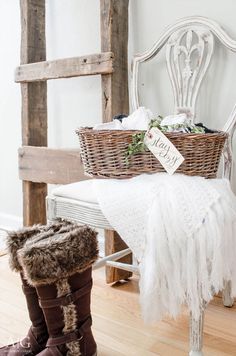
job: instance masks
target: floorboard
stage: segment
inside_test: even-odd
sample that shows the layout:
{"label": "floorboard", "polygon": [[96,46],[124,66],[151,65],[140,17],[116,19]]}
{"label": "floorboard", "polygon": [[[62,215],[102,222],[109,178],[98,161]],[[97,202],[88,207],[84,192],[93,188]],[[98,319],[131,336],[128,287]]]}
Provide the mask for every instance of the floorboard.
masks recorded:
{"label": "floorboard", "polygon": [[[94,272],[94,285],[92,297],[93,329],[98,346],[99,356],[150,356],[154,355],[165,356],[183,356],[188,354],[188,314],[185,309],[176,322],[167,318],[153,327],[147,326],[142,322],[138,300],[138,281],[135,277],[128,282],[120,283],[110,286],[105,284],[104,270]],[[6,256],[2,256],[0,262],[0,345],[24,337],[29,325],[24,299],[22,295],[18,276],[9,270]],[[204,338],[204,356],[236,356],[236,306],[230,309],[222,307],[222,299],[217,296],[207,309],[206,316]]]}

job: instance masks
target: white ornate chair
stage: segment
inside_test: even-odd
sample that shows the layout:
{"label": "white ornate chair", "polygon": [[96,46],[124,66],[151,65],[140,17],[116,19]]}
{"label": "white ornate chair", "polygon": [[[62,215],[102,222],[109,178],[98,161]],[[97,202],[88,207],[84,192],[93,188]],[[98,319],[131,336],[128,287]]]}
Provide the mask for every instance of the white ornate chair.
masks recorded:
{"label": "white ornate chair", "polygon": [[[215,37],[223,45],[232,52],[236,52],[236,42],[215,22],[209,19],[201,17],[190,17],[181,20],[166,29],[164,33],[151,49],[143,54],[138,55],[134,57],[132,67],[132,79],[131,88],[132,108],[136,110],[139,106],[138,87],[138,72],[140,64],[148,61],[158,54],[164,45],[166,45],[166,56],[167,66],[173,88],[174,96],[174,110],[176,113],[188,110],[194,121],[196,102],[202,81],[210,63],[213,52]],[[48,220],[54,220],[60,218],[64,218],[95,227],[105,229],[112,229],[108,222],[102,213],[91,185],[91,180],[80,182],[56,188],[47,199],[48,213]],[[232,172],[232,139],[236,125],[236,104],[231,114],[223,129],[229,133],[229,139],[223,153],[223,176],[231,180]],[[190,317],[190,356],[203,355],[202,350],[203,339],[202,341],[204,312],[199,320],[195,320]],[[130,253],[130,248],[101,259],[94,267],[94,269],[107,265],[133,272],[138,274],[138,266],[135,264],[131,265],[117,262],[117,260]],[[230,297],[230,281],[226,281],[223,293],[223,301],[225,306],[229,307],[233,305],[233,301]],[[191,61],[195,55],[198,61]]]}

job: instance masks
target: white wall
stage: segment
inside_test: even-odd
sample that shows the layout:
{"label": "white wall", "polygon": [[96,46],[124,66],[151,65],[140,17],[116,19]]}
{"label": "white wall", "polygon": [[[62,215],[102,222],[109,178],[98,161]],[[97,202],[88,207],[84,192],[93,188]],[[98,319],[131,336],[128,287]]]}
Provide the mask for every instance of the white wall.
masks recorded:
{"label": "white wall", "polygon": [[[1,66],[0,97],[0,225],[17,225],[22,214],[21,184],[18,179],[17,166],[17,149],[20,145],[20,104],[20,87],[12,81],[14,69],[18,64],[20,53],[20,17],[18,0],[0,0],[0,62]],[[130,29],[129,56],[132,57],[133,53],[141,52],[151,47],[160,34],[167,25],[184,16],[196,15],[207,16],[217,20],[230,34],[236,38],[236,29],[235,20],[236,4],[235,0],[216,1],[211,0],[130,0]],[[87,77],[48,82],[49,128],[49,143],[51,147],[77,147],[77,139],[74,133],[75,128],[81,125],[90,125],[101,120],[100,77]],[[47,0],[47,53],[48,59],[67,57],[99,52],[100,48],[99,7],[99,0]],[[217,53],[202,89],[198,107],[198,119],[214,127],[220,127],[231,110],[236,97],[235,87],[236,77],[235,58],[217,45],[215,52]],[[154,111],[164,115],[172,112],[173,101],[164,61],[164,52],[160,57],[142,70],[140,91],[143,99],[142,103]]]}
{"label": "white wall", "polygon": [[19,62],[20,40],[20,22],[18,1],[12,0],[0,0],[0,225],[9,226],[18,225],[21,214],[21,184],[18,178],[17,148],[20,146],[20,140],[21,128],[20,124],[21,118],[20,114],[21,110],[21,103],[20,90],[19,86],[14,83],[14,69]]}

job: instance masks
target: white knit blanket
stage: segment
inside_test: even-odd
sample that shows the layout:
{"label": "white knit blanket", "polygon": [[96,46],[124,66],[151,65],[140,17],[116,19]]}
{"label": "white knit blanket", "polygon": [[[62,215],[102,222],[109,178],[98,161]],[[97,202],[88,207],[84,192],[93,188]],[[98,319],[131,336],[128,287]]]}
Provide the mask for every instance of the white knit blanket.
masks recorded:
{"label": "white knit blanket", "polygon": [[165,173],[160,173],[149,175],[145,174],[131,179],[121,180],[94,180],[94,187],[102,212],[109,222],[131,249],[139,262],[140,272],[140,299],[144,321],[149,322],[155,322],[161,319],[166,313],[174,317],[178,315],[183,304],[187,304],[194,317],[198,318],[204,301],[209,302],[217,292],[223,288],[224,280],[232,280],[232,296],[236,296],[236,199],[230,188],[229,180],[223,179],[215,179],[209,180],[199,177],[190,177],[178,174],[171,176]]}

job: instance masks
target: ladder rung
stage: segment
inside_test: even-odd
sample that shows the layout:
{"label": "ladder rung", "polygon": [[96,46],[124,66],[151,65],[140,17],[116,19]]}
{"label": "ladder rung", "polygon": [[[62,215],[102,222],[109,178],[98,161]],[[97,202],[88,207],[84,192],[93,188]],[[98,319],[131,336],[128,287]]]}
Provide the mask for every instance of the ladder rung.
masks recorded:
{"label": "ladder rung", "polygon": [[66,184],[87,179],[87,178],[84,174],[84,170],[82,164],[79,150],[73,149],[54,149],[46,147],[22,146],[24,147],[19,148],[19,176],[21,180],[30,181],[37,183],[60,184]]}
{"label": "ladder rung", "polygon": [[20,66],[16,68],[15,75],[15,81],[21,83],[19,82],[24,82],[45,81],[51,79],[55,79],[94,75],[101,74],[108,74],[113,72],[113,52],[104,52],[102,53],[89,55],[85,56],[61,59],[49,61],[44,61],[35,63],[25,64]]}

